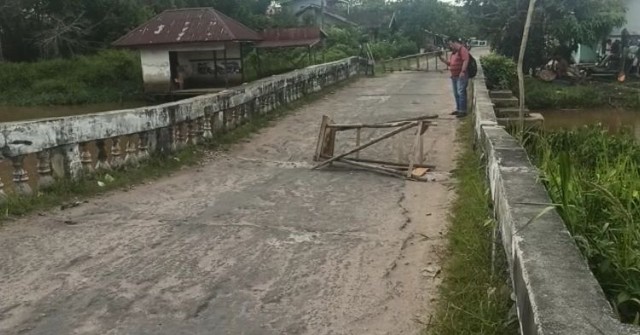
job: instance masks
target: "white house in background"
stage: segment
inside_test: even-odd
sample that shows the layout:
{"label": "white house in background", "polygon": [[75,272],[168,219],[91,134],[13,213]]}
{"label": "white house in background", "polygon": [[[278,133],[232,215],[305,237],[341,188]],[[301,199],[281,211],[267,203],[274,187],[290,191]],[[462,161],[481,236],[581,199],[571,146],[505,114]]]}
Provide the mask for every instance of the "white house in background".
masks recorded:
{"label": "white house in background", "polygon": [[165,11],[130,32],[113,43],[114,46],[135,49],[140,51],[145,93],[166,93],[177,90],[226,86],[232,83],[240,83],[244,80],[243,61],[243,45],[263,40],[258,33],[212,8],[188,8]]}
{"label": "white house in background", "polygon": [[[640,0],[626,0],[626,23],[624,26],[613,29],[609,38],[613,41],[620,39],[623,29],[627,29],[627,30],[631,36],[635,35],[640,37]],[[598,53],[603,54],[601,45],[592,46],[584,45],[579,45],[577,51],[573,53],[574,60],[577,64],[586,63],[595,63],[599,57]]]}

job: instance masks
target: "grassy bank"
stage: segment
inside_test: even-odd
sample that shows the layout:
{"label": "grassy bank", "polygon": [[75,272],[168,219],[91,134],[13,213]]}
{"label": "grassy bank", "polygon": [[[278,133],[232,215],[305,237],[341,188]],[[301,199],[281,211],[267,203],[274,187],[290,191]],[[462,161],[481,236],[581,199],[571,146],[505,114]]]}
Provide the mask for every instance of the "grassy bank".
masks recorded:
{"label": "grassy bank", "polygon": [[640,317],[640,221],[640,147],[631,134],[610,135],[601,128],[594,126],[573,131],[567,131],[530,136],[525,144],[543,174],[545,183],[553,201],[558,204],[560,213],[580,249],[589,262],[591,269],[603,288],[612,305],[624,322],[639,324]]}
{"label": "grassy bank", "polygon": [[492,268],[492,233],[495,223],[491,218],[487,188],[483,165],[478,155],[472,148],[473,136],[473,128],[470,120],[465,120],[458,130],[459,138],[462,149],[457,159],[457,166],[455,174],[457,181],[456,199],[451,210],[451,227],[447,236],[449,245],[445,264],[443,268],[444,280],[440,289],[440,301],[431,327],[426,330],[427,334],[439,335],[478,334],[516,334],[517,324],[507,322],[511,305],[506,262],[501,246],[497,246],[496,261]]}
{"label": "grassy bank", "polygon": [[254,117],[250,122],[228,132],[214,134],[214,138],[196,146],[190,146],[170,156],[154,155],[137,168],[129,168],[125,170],[112,171],[107,173],[103,172],[80,181],[60,180],[50,190],[36,194],[30,197],[20,197],[10,194],[8,204],[0,208],[2,215],[0,221],[27,214],[40,210],[44,210],[67,203],[76,199],[81,199],[115,190],[127,190],[135,185],[159,178],[168,176],[186,167],[200,164],[206,151],[227,150],[231,144],[248,138],[261,129],[267,127],[277,120],[291,113],[306,104],[319,99],[331,91],[337,90],[351,83],[353,79],[326,88],[319,92],[313,93],[297,101],[293,102],[267,114]]}
{"label": "grassy bank", "polygon": [[640,90],[623,84],[616,83],[592,82],[576,85],[565,85],[554,83],[548,83],[532,78],[527,78],[525,83],[526,91],[526,102],[528,107],[533,110],[538,109],[562,109],[585,108],[599,108],[622,107],[627,109],[640,110]]}
{"label": "grassy bank", "polygon": [[140,62],[138,54],[124,51],[107,50],[91,56],[82,56],[69,59],[60,59],[28,63],[0,63],[0,105],[26,106],[43,105],[65,105],[110,102],[116,102],[140,99],[142,92],[142,79]]}

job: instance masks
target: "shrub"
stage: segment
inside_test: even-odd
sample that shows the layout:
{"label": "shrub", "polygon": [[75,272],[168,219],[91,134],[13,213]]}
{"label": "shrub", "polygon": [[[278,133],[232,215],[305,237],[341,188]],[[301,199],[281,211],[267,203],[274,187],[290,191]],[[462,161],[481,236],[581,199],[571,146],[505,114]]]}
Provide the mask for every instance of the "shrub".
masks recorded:
{"label": "shrub", "polygon": [[493,54],[481,57],[480,61],[482,65],[488,88],[493,90],[504,89],[513,89],[516,83],[517,75],[516,64],[512,59],[504,56]]}
{"label": "shrub", "polygon": [[0,92],[0,104],[22,105],[55,104],[74,104],[119,101],[124,97],[137,97],[141,94],[142,84],[141,66],[138,55],[127,51],[106,50],[94,55],[77,57],[69,59],[59,59],[30,63],[0,63]]}
{"label": "shrub", "polygon": [[594,107],[605,105],[608,100],[604,90],[600,89],[594,85],[584,85],[564,86],[552,83],[545,82],[535,79],[527,78],[525,82],[526,92],[526,103],[529,108],[534,109],[569,108]]}

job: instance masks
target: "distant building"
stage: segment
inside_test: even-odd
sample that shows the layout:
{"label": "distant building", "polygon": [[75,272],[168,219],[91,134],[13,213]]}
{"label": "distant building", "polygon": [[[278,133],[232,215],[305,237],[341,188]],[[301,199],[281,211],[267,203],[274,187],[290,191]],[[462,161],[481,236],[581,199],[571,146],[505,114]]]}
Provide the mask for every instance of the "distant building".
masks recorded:
{"label": "distant building", "polygon": [[[136,28],[113,43],[117,47],[139,50],[140,54],[145,92],[153,94],[178,93],[203,93],[202,89],[224,87],[244,82],[244,55],[246,50],[261,50],[291,48],[303,48],[308,51],[310,60],[315,54],[314,50],[322,46],[322,42],[327,36],[319,27],[305,27],[270,29],[258,33],[212,8],[188,8],[165,11]],[[258,57],[258,71],[260,71],[260,57]]]}
{"label": "distant building", "polygon": [[[348,2],[344,0],[288,0],[280,4],[284,9],[289,11],[297,17],[300,23],[307,24],[321,25],[323,15],[324,17],[324,24],[328,26],[357,26],[357,24],[336,13],[339,6],[344,6],[348,9]],[[323,1],[324,1],[324,12],[323,9]]]}
{"label": "distant building", "polygon": [[166,92],[185,89],[222,86],[227,86],[231,83],[239,83],[243,81],[243,46],[263,39],[258,33],[212,8],[189,8],[165,11],[133,30],[113,43],[114,46],[136,49],[140,52],[145,92]]}
{"label": "distant building", "polygon": [[[614,28],[608,38],[613,41],[620,40],[622,35],[622,31],[626,29],[630,36],[631,44],[636,44],[640,43],[640,1],[636,0],[626,0],[626,24],[620,27]],[[573,59],[576,64],[595,63],[605,54],[605,42],[600,45],[596,45],[592,46],[581,44],[578,46],[578,50],[573,53]]]}

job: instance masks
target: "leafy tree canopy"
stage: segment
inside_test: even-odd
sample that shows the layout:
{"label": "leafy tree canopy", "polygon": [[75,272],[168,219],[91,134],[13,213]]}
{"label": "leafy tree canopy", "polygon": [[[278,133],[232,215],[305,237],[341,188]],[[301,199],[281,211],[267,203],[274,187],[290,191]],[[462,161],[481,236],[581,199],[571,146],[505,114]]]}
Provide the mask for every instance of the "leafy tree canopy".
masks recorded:
{"label": "leafy tree canopy", "polygon": [[[625,23],[625,2],[621,0],[538,0],[536,5],[525,63],[530,67],[539,65],[551,55],[557,53],[567,58],[572,51],[576,50],[578,44],[595,45],[610,33],[613,28],[621,26]],[[481,34],[488,36],[495,49],[500,53],[513,58],[517,57],[528,6],[528,0],[462,0],[469,15],[479,28]]]}

